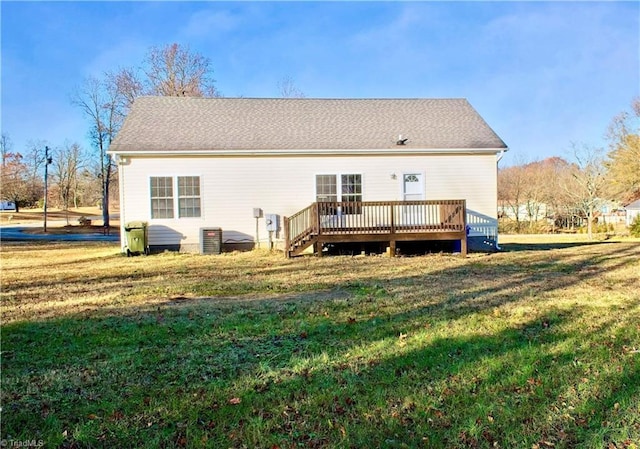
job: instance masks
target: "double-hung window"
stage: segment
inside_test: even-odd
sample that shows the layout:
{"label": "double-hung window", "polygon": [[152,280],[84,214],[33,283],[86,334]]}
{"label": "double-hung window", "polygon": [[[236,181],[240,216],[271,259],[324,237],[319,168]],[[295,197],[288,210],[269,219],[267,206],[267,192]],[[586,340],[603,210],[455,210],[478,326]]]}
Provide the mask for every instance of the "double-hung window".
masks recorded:
{"label": "double-hung window", "polygon": [[[325,202],[334,202],[338,201],[337,190],[337,180],[336,175],[316,175],[316,201],[320,203]],[[320,215],[335,215],[336,211],[335,205],[327,204],[320,204]]]}
{"label": "double-hung window", "polygon": [[[331,174],[323,174],[321,175],[316,175],[316,201],[321,202],[345,202],[356,203],[362,201],[362,174],[343,174],[339,175]],[[355,214],[360,213],[361,208],[356,204],[349,204],[342,208],[342,214]],[[329,206],[326,211],[323,211],[323,215],[335,214],[335,209]]]}
{"label": "double-hung window", "polygon": [[356,203],[362,202],[362,180],[360,174],[341,174],[341,201],[353,203],[345,206],[343,210],[343,214],[361,214],[361,205]]}
{"label": "double-hung window", "polygon": [[[201,217],[200,176],[188,176],[168,177],[164,176],[162,177],[150,177],[151,219],[169,219],[174,218],[176,206],[177,206],[179,218],[196,217]],[[177,191],[177,199],[174,193]]]}
{"label": "double-hung window", "polygon": [[151,208],[151,218],[174,218],[173,177],[151,177],[150,186]]}
{"label": "double-hung window", "polygon": [[180,218],[187,217],[201,217],[200,186],[200,178],[197,176],[186,176],[184,177],[178,177],[178,209]]}

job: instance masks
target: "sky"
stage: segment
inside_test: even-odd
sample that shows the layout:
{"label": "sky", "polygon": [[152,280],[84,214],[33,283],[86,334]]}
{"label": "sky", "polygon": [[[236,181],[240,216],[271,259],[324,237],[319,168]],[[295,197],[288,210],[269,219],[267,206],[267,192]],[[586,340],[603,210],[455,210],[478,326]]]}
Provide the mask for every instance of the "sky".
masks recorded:
{"label": "sky", "polygon": [[640,95],[640,2],[557,1],[440,2],[268,2],[54,2],[2,1],[0,5],[1,27],[1,131],[9,137],[15,152],[23,152],[33,144],[57,147],[76,141],[89,150],[88,121],[69,99],[87,77],[103,77],[107,71],[140,66],[150,48],[176,43],[210,59],[217,88],[225,97],[279,97],[278,83],[289,77],[308,98],[466,98],[510,148],[501,165],[510,165],[557,156],[570,158],[572,144],[607,148],[606,131],[614,115],[629,109],[633,98]]}

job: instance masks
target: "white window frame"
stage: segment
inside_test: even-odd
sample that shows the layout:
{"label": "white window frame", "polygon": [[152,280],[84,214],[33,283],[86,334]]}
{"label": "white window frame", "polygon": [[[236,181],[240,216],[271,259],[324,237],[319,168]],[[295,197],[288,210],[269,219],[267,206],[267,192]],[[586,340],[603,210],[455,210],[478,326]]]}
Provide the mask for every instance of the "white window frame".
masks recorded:
{"label": "white window frame", "polygon": [[[204,217],[204,211],[203,206],[204,202],[203,193],[203,177],[199,174],[182,174],[178,175],[154,174],[149,177],[148,185],[149,191],[149,215],[150,219],[155,221],[170,220],[188,220],[192,219],[199,220]],[[151,183],[154,178],[171,178],[172,197],[157,197],[153,198]],[[194,198],[199,198],[200,216],[181,216],[180,211],[180,199],[191,199]],[[199,195],[180,195],[179,178],[198,178],[199,186]],[[171,207],[172,217],[153,217],[154,210],[153,203],[153,199],[167,199],[171,198]]]}
{"label": "white window frame", "polygon": [[[174,181],[172,176],[159,175],[157,176],[150,176],[148,184],[149,192],[149,217],[154,220],[170,220],[175,218],[175,196]],[[166,179],[166,178],[170,179],[171,196],[153,196],[153,191],[154,187],[152,184],[154,179],[160,179],[162,178]],[[162,210],[171,212],[171,216],[154,217],[154,200],[160,201],[162,200],[167,202],[170,198],[170,202],[171,208],[165,208]]]}
{"label": "white window frame", "polygon": [[[362,197],[360,201],[364,201],[364,176],[361,172],[349,173],[344,172],[334,173],[330,173],[325,172],[321,173],[316,173],[314,176],[314,181],[315,201],[318,201],[318,191],[317,176],[334,176],[336,179],[336,201],[339,202],[345,201],[341,198],[343,197],[342,187],[343,185],[342,180],[342,176],[360,176],[360,180],[361,192],[358,194]],[[343,194],[346,195],[351,195],[349,194]]]}
{"label": "white window frame", "polygon": [[[176,176],[176,207],[178,214],[178,218],[202,218],[202,198],[201,177],[197,175],[190,175],[188,176]],[[198,178],[198,195],[181,195],[180,188],[180,178]],[[198,207],[199,215],[182,215],[182,209],[180,204],[181,200],[192,200],[197,198],[198,202]],[[190,206],[189,208],[183,208],[186,210],[196,209]]]}
{"label": "white window frame", "polygon": [[[336,202],[344,202],[343,195],[360,195],[360,200],[355,202],[360,202],[364,201],[364,175],[360,172],[352,173],[354,172],[346,173],[348,172],[330,173],[325,172],[323,173],[316,173],[314,176],[315,201],[319,201],[318,198],[318,191],[317,176],[334,176],[336,180]],[[343,193],[343,186],[342,177],[345,176],[360,176],[360,184],[361,190],[359,194],[347,193]],[[335,215],[348,215],[352,214],[344,211],[338,210]],[[356,211],[355,214],[359,213],[359,211]]]}

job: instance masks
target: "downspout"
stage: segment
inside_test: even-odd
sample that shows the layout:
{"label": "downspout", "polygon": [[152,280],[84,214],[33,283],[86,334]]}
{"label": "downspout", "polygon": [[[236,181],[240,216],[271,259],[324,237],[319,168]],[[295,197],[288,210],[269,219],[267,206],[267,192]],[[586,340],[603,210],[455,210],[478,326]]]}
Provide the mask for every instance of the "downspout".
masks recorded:
{"label": "downspout", "polygon": [[119,199],[120,203],[119,207],[120,221],[120,233],[121,251],[124,252],[126,244],[126,238],[124,229],[126,221],[125,218],[124,195],[125,174],[125,165],[127,161],[126,158],[121,157],[120,155],[116,154],[114,158],[118,167],[119,191]]}
{"label": "downspout", "polygon": [[[503,157],[505,153],[505,151],[506,150],[502,149],[497,156],[496,167],[497,170],[497,166]],[[498,230],[496,227],[496,239],[495,246],[498,251],[500,251],[503,249],[499,246],[498,241]]]}

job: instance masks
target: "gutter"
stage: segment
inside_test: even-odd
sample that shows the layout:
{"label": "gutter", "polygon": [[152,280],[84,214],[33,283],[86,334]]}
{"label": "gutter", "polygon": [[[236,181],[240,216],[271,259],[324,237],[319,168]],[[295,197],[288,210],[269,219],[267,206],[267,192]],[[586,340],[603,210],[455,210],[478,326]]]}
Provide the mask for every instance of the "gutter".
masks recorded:
{"label": "gutter", "polygon": [[165,151],[125,150],[109,150],[107,154],[122,156],[161,157],[204,156],[237,157],[310,156],[323,155],[342,156],[361,155],[378,156],[419,155],[431,154],[446,155],[450,154],[483,155],[499,154],[501,158],[505,148],[488,148],[478,149],[462,148],[440,149],[426,149],[422,148],[412,149],[405,148],[401,150],[395,149],[317,149],[297,150],[280,149],[258,150],[172,150]]}
{"label": "gutter", "polygon": [[[501,149],[497,155],[497,158],[496,165],[499,164],[499,163],[504,156],[504,155],[507,150],[508,149]],[[497,231],[497,227],[496,230],[496,238],[495,247],[498,251],[502,251],[502,248],[499,246],[498,241],[499,234]]]}

